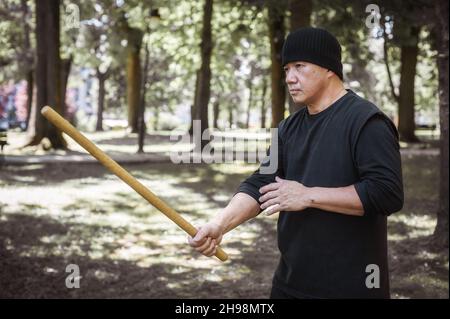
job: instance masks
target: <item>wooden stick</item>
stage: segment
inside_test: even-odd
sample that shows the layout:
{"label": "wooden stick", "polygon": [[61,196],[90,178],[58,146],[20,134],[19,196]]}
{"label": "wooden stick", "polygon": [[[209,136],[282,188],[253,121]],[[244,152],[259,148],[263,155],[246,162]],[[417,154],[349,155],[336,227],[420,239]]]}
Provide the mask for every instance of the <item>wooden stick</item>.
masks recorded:
{"label": "wooden stick", "polygon": [[[41,111],[42,115],[54,125],[73,139],[109,170],[121,179],[143,197],[151,204],[164,214],[192,237],[196,236],[197,229],[146,187],[135,178],[127,171],[99,148],[49,106],[44,106]],[[215,256],[222,261],[226,261],[228,258],[227,254],[218,246]]]}

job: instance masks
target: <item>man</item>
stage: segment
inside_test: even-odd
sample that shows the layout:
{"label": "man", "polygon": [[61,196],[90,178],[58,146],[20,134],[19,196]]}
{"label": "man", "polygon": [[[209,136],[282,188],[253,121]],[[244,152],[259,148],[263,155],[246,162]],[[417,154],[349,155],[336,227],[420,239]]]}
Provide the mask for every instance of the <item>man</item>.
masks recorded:
{"label": "man", "polygon": [[208,223],[202,227],[194,238],[189,238],[189,244],[206,256],[212,256],[225,233],[267,209],[268,214],[280,212],[278,222],[278,243],[281,257],[273,279],[271,298],[389,298],[389,278],[387,260],[387,216],[401,209],[403,205],[403,191],[398,136],[395,126],[376,106],[360,97],[350,90],[345,90],[342,80],[341,47],[336,38],[324,29],[304,28],[290,33],[283,46],[282,59],[289,91],[294,101],[306,106],[280,123],[278,129],[278,171],[273,174],[263,174],[258,170],[241,184],[238,191],[224,209]]}

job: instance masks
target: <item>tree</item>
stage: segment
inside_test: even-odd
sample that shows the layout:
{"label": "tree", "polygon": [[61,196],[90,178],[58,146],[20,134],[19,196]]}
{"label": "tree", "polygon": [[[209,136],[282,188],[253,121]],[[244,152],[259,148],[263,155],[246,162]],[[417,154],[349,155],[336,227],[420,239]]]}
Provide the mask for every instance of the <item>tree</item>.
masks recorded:
{"label": "tree", "polygon": [[127,36],[127,52],[126,65],[127,87],[128,122],[129,127],[133,133],[138,132],[138,111],[140,99],[141,78],[142,78],[140,53],[143,36],[143,32],[137,28],[132,28],[127,23],[125,28]]}
{"label": "tree", "polygon": [[420,27],[415,26],[408,23],[402,23],[400,18],[398,17],[393,26],[393,37],[400,48],[400,61],[401,65],[400,72],[400,85],[397,93],[393,82],[388,60],[389,55],[388,48],[388,33],[384,30],[384,54],[386,67],[392,95],[398,105],[398,128],[401,140],[417,143],[418,139],[415,134],[415,81],[419,47],[419,39]]}
{"label": "tree", "polygon": [[[290,26],[290,31],[296,30],[300,28],[307,27],[311,25],[311,17],[313,9],[313,4],[312,0],[289,0],[289,4],[290,20],[289,18]],[[302,105],[296,105],[293,101],[289,94],[287,94],[289,103],[289,112],[292,113],[298,110]]]}
{"label": "tree", "polygon": [[30,9],[27,4],[27,0],[21,0],[22,16],[22,24],[24,28],[24,52],[25,57],[24,61],[26,64],[25,70],[26,74],[27,92],[27,117],[26,124],[28,128],[32,105],[33,89],[34,84],[33,81],[33,67],[34,63],[33,55],[30,38],[31,29],[30,25],[28,21],[30,13]]}
{"label": "tree", "polygon": [[286,1],[277,2],[271,0],[267,2],[268,8],[268,15],[269,37],[271,52],[271,80],[272,96],[271,100],[272,104],[272,118],[271,127],[276,127],[280,121],[284,119],[286,90],[285,89],[284,76],[281,63],[281,53],[284,42],[285,32],[284,22],[286,9]]}
{"label": "tree", "polygon": [[260,126],[263,130],[264,129],[266,128],[266,114],[267,110],[266,105],[266,98],[267,84],[267,80],[265,76],[263,79],[263,84],[261,98],[260,102],[261,104],[260,108],[261,112],[261,116],[260,117],[261,121]]}
{"label": "tree", "polygon": [[[415,88],[416,70],[419,52],[419,35],[424,25],[428,24],[431,16],[432,9],[432,5],[426,2],[413,0],[406,1],[382,1],[382,15],[383,17],[382,32],[384,40],[384,50],[385,62],[392,96],[398,105],[398,129],[401,139],[407,142],[415,142],[419,141],[415,134]],[[392,43],[400,49],[400,82],[397,94],[391,75],[390,64],[388,60],[389,55],[388,48],[388,43]]]}
{"label": "tree", "polygon": [[441,135],[440,148],[440,185],[439,208],[437,215],[437,224],[434,233],[434,241],[437,246],[448,248],[449,240],[449,97],[448,93],[449,81],[449,2],[445,0],[435,2],[436,25],[435,29],[438,48],[437,63],[439,74],[439,93],[440,115],[440,131]]}
{"label": "tree", "polygon": [[61,62],[59,50],[60,46],[59,34],[60,26],[59,0],[36,0],[36,31],[37,53],[37,60],[35,73],[36,85],[37,89],[36,100],[33,104],[30,120],[30,124],[28,128],[29,138],[27,145],[38,145],[44,137],[48,138],[53,148],[57,149],[66,148],[67,144],[63,137],[61,132],[47,122],[39,111],[46,105],[51,105],[59,114],[64,114],[63,105],[64,105],[61,94]]}
{"label": "tree", "polygon": [[[211,23],[213,10],[213,0],[205,0],[204,6],[203,25],[200,48],[201,52],[201,66],[199,72],[198,71],[196,98],[194,102],[194,108],[196,115],[195,119],[200,119],[201,127],[203,131],[209,128],[208,119],[208,107],[210,96],[211,69],[210,67],[212,50],[213,48]],[[201,148],[209,142],[202,140]]]}

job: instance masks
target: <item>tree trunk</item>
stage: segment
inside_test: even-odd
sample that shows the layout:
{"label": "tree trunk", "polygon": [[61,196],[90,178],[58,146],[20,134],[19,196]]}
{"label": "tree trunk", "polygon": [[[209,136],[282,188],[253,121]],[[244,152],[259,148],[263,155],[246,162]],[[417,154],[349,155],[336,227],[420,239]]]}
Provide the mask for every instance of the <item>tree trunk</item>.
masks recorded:
{"label": "tree trunk", "polygon": [[[139,132],[138,137],[138,153],[144,153],[144,146],[146,130],[145,118],[146,98],[146,87],[148,79],[149,59],[150,54],[149,51],[149,46],[147,42],[144,43],[145,54],[144,67],[144,71],[140,96],[141,96],[139,108],[138,125]],[[146,32],[148,33],[150,32],[149,27]]]}
{"label": "tree trunk", "polygon": [[253,85],[252,78],[250,78],[250,79],[248,82],[249,95],[248,104],[247,110],[245,127],[248,129],[249,127],[251,112],[252,101],[253,89]]}
{"label": "tree trunk", "polygon": [[191,106],[191,121],[189,131],[189,135],[193,136],[193,121],[195,120],[199,120],[199,114],[198,109],[196,104],[198,99],[199,84],[200,76],[200,70],[197,70],[196,75],[196,79],[194,95],[194,102]]}
{"label": "tree trunk", "polygon": [[28,131],[30,140],[27,145],[36,145],[40,143],[43,137],[47,137],[50,141],[52,147],[56,149],[66,148],[67,144],[63,137],[61,132],[47,122],[39,111],[46,105],[52,106],[58,113],[63,114],[63,103],[61,95],[61,61],[59,51],[60,42],[59,41],[59,20],[60,22],[59,10],[60,0],[37,0],[35,4],[36,6],[36,33],[37,53],[36,76],[35,74],[37,92],[36,97],[36,102],[33,104]]}
{"label": "tree trunk", "polygon": [[30,119],[32,108],[34,89],[33,91],[34,86],[33,75],[33,70],[29,70],[26,75],[27,91],[27,111],[26,126],[27,130],[30,122]]}
{"label": "tree trunk", "polygon": [[[307,27],[311,25],[311,18],[313,7],[312,0],[289,0],[290,22],[290,31],[293,31],[303,27]],[[288,97],[289,106],[289,110],[290,114],[291,114],[298,110],[302,105],[295,104],[287,91],[286,93]]]}
{"label": "tree trunk", "polygon": [[415,95],[415,90],[414,85],[416,73],[416,68],[419,48],[418,47],[420,28],[415,27],[411,27],[411,43],[405,44],[401,46],[401,70],[399,92],[399,104],[398,115],[399,121],[398,128],[401,139],[407,142],[416,142],[419,140],[415,135],[415,111],[414,113],[415,103],[414,99]]}
{"label": "tree trunk", "polygon": [[34,84],[33,78],[34,58],[32,54],[32,51],[30,39],[30,35],[31,31],[30,24],[28,23],[30,10],[26,0],[21,0],[22,18],[22,22],[24,30],[24,55],[27,69],[26,73],[27,93],[27,100],[26,109],[27,113],[26,120],[26,128],[28,129],[33,99],[33,88]]}
{"label": "tree trunk", "polygon": [[264,77],[263,82],[262,92],[261,101],[261,128],[264,129],[266,128],[266,111],[267,113],[266,104],[266,99],[265,101],[266,96],[267,86],[267,82],[266,77]]}
{"label": "tree trunk", "polygon": [[102,73],[97,67],[96,73],[98,81],[99,88],[98,95],[98,103],[97,114],[96,131],[103,131],[103,115],[104,109],[105,91],[105,87],[106,73]]}
{"label": "tree trunk", "polygon": [[[210,88],[211,72],[210,65],[212,49],[212,33],[211,24],[213,8],[213,0],[205,0],[204,8],[201,50],[201,65],[198,82],[198,93],[195,107],[197,110],[200,120],[202,131],[209,127],[208,120],[208,107],[210,96]],[[208,143],[208,141],[201,140],[201,149]]]}
{"label": "tree trunk", "polygon": [[216,100],[213,105],[213,127],[216,129],[218,129],[218,120],[220,111],[219,106],[220,105],[218,100]]}
{"label": "tree trunk", "polygon": [[159,109],[160,108],[156,107],[154,113],[153,123],[153,127],[154,131],[158,131],[159,127]]}
{"label": "tree trunk", "polygon": [[228,111],[228,115],[229,127],[231,130],[233,123],[233,107],[229,107]]}
{"label": "tree trunk", "polygon": [[284,76],[282,71],[281,58],[281,53],[285,35],[284,18],[284,9],[282,3],[281,5],[270,1],[268,9],[269,17],[268,22],[271,53],[271,84],[272,94],[271,98],[272,104],[272,118],[271,127],[276,127],[280,121],[284,119],[285,103],[285,89]]}
{"label": "tree trunk", "polygon": [[299,28],[306,27],[311,25],[311,16],[313,8],[312,0],[289,0],[290,22],[290,30],[293,31]]}
{"label": "tree trunk", "polygon": [[449,1],[436,1],[437,31],[439,33],[436,37],[438,40],[438,48],[437,61],[439,76],[439,92],[440,114],[440,131],[441,135],[440,148],[440,191],[439,210],[437,214],[437,224],[434,233],[434,242],[436,246],[443,247],[448,249],[449,239],[449,97],[448,93],[449,83]]}
{"label": "tree trunk", "polygon": [[127,46],[127,62],[126,66],[127,80],[127,95],[128,117],[128,126],[132,133],[138,133],[138,111],[140,99],[141,85],[141,74],[140,51],[143,36],[143,32],[138,29],[128,27],[127,30],[128,39]]}

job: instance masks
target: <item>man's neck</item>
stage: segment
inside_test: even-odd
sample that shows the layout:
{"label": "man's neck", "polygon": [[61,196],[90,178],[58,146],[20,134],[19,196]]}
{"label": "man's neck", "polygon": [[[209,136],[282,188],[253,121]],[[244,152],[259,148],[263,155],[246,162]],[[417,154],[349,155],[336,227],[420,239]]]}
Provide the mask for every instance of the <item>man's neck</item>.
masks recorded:
{"label": "man's neck", "polygon": [[340,83],[331,84],[326,88],[321,92],[323,92],[316,100],[312,102],[307,104],[308,112],[310,114],[316,114],[323,111],[347,93],[344,87],[342,82],[338,82]]}

